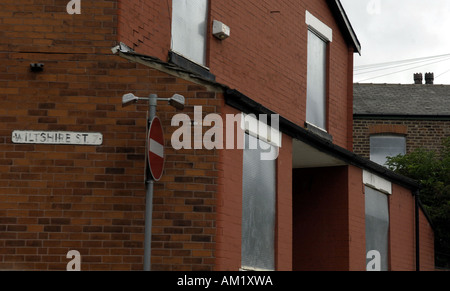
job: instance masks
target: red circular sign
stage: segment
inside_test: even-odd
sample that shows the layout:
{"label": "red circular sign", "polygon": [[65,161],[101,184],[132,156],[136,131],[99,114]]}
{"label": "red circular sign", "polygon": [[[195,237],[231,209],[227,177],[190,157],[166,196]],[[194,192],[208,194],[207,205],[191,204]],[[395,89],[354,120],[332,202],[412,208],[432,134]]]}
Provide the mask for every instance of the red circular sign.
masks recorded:
{"label": "red circular sign", "polygon": [[163,172],[164,164],[164,136],[163,131],[162,124],[159,118],[156,115],[151,122],[149,130],[147,145],[148,153],[148,162],[150,170],[152,176],[155,181],[159,181],[162,176]]}

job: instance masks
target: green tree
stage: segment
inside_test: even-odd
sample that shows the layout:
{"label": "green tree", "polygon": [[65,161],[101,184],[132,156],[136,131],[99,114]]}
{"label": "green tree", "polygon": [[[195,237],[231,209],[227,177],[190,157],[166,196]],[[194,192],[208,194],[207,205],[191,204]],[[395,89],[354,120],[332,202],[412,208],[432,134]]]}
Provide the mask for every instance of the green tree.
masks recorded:
{"label": "green tree", "polygon": [[387,164],[390,169],[398,173],[419,181],[421,185],[420,195],[420,199],[433,224],[435,239],[435,264],[439,267],[450,268],[450,137],[443,142],[444,147],[440,153],[435,151],[419,149],[407,154],[388,158]]}

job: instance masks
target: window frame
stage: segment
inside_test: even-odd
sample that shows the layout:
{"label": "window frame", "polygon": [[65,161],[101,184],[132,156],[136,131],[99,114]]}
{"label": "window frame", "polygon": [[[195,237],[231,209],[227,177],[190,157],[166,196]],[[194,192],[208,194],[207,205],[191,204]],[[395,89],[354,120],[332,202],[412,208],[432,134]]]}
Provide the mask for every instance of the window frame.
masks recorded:
{"label": "window frame", "polygon": [[[261,164],[273,163],[273,184],[271,187],[269,195],[273,195],[270,208],[273,212],[273,216],[271,220],[271,225],[273,225],[273,229],[269,231],[272,239],[271,250],[272,255],[271,260],[271,265],[270,267],[258,265],[259,262],[255,265],[248,264],[247,258],[244,255],[245,250],[249,248],[243,246],[253,242],[245,241],[247,237],[244,237],[245,229],[248,225],[244,223],[245,215],[245,207],[246,199],[252,198],[245,195],[252,195],[252,193],[246,194],[246,183],[245,178],[246,160],[245,155],[246,151],[258,151],[258,156],[260,156],[261,150],[258,143],[263,142],[271,147],[277,147],[276,145],[268,141],[259,138],[256,134],[249,130],[246,130],[244,134],[244,141],[243,157],[242,194],[242,217],[241,219],[242,223],[241,227],[242,231],[241,240],[241,266],[240,270],[263,271],[272,271],[276,270],[276,239],[277,217],[277,170],[277,159],[269,161],[261,160],[258,162]],[[255,143],[259,146],[256,150],[252,147]],[[268,150],[262,149],[265,153]],[[267,216],[267,212],[265,212],[265,216]]]}
{"label": "window frame", "polygon": [[[381,133],[377,134],[374,134],[370,135],[369,140],[369,150],[370,160],[379,164],[386,167],[387,157],[393,157],[397,155],[402,154],[403,155],[407,153],[407,143],[406,136],[404,135],[388,133]],[[386,155],[384,158],[385,162],[382,164],[377,160],[379,159],[375,157],[375,153],[373,153],[374,148],[373,145],[373,140],[377,138],[401,138],[403,143],[402,148],[402,152],[398,154],[390,155]]]}
{"label": "window frame", "polygon": [[[306,9],[305,22],[307,25],[307,72],[306,101],[305,124],[313,129],[317,129],[326,133],[329,127],[329,82],[330,78],[329,74],[330,60],[330,43],[332,42],[333,34],[332,29],[309,12]],[[309,72],[310,62],[310,33],[323,41],[325,46],[324,53],[324,62],[323,75],[324,79],[323,84],[323,96],[317,97],[323,99],[318,101],[322,104],[323,102],[323,108],[318,109],[324,114],[318,118],[322,119],[323,124],[316,124],[310,121],[309,114],[310,102],[311,90],[309,78],[311,76]]]}
{"label": "window frame", "polygon": [[[384,211],[387,217],[387,229],[381,229],[382,234],[379,233],[381,228],[386,227],[382,225],[377,225],[376,234],[378,240],[380,236],[385,236],[386,241],[382,243],[385,244],[385,252],[381,252],[380,249],[373,249],[381,254],[380,261],[381,259],[380,271],[389,271],[390,267],[390,231],[391,227],[390,222],[391,222],[390,211],[390,200],[389,198],[390,194],[383,192],[376,188],[366,184],[364,188],[365,204],[365,225],[366,255],[369,251],[373,251],[368,245],[374,244],[378,244],[380,241],[374,242],[372,241],[368,242],[368,238],[375,237],[374,235],[367,234],[368,230],[368,226],[370,229],[370,222],[368,225],[368,209],[373,208],[373,205],[368,205],[367,201],[369,200],[368,197],[370,195],[376,195],[378,201],[383,200],[383,204],[386,203]],[[380,221],[381,221],[380,217],[369,215],[370,216]],[[376,205],[378,212],[379,212],[380,205]],[[367,265],[369,258],[366,257],[366,265]],[[369,194],[369,191],[373,193]],[[373,200],[370,202],[374,202]]]}
{"label": "window frame", "polygon": [[174,45],[174,30],[176,26],[174,22],[174,12],[175,8],[174,2],[178,0],[172,0],[171,28],[170,42],[169,59],[176,64],[188,69],[192,70],[197,73],[204,71],[203,74],[206,74],[211,79],[211,74],[208,75],[209,71],[208,64],[209,34],[210,30],[209,24],[210,16],[210,9],[211,5],[209,0],[201,0],[206,2],[205,23],[204,28],[203,53],[203,59],[201,62],[184,51],[183,52],[184,48],[177,47],[177,44]]}

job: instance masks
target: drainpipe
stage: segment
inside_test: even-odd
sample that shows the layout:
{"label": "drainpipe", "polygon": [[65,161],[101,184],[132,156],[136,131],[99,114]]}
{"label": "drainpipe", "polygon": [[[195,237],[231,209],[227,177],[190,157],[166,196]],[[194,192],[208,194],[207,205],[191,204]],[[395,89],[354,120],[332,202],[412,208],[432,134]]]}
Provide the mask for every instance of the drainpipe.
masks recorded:
{"label": "drainpipe", "polygon": [[419,190],[415,190],[414,197],[415,195],[415,228],[416,252],[416,271],[420,271],[420,233],[419,235],[420,230],[419,211],[420,206],[419,203],[419,196],[420,191]]}

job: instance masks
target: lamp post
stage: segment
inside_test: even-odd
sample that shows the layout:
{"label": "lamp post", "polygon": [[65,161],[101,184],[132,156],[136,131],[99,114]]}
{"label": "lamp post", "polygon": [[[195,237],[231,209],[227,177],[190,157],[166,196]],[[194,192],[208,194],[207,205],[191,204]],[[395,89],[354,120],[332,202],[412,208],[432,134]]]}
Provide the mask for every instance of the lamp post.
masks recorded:
{"label": "lamp post", "polygon": [[[151,238],[152,224],[153,202],[153,189],[155,178],[149,173],[146,178],[146,199],[145,222],[144,256],[144,271],[151,271]],[[148,127],[150,132],[152,122],[156,116],[157,101],[167,101],[172,106],[180,110],[184,110],[185,100],[184,96],[177,94],[174,95],[170,98],[160,98],[155,94],[151,94],[148,98],[138,97],[131,93],[123,95],[122,100],[122,104],[126,106],[133,102],[137,102],[139,100],[146,100],[149,102],[148,115]],[[150,149],[149,138],[147,144],[147,149]],[[146,158],[150,159],[148,153]],[[160,176],[156,179],[159,180]]]}

